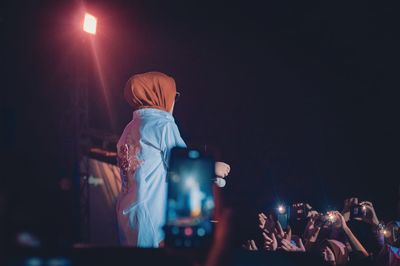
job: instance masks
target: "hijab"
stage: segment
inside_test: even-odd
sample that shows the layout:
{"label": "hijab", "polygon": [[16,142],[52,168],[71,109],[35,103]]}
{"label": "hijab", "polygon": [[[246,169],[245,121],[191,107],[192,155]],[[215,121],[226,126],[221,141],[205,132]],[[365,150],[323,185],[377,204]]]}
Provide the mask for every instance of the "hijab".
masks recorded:
{"label": "hijab", "polygon": [[124,96],[128,103],[136,110],[146,108],[154,108],[169,112],[174,104],[176,93],[176,87],[175,80],[171,77],[160,72],[149,72],[141,74],[136,74],[129,79],[124,89]]}

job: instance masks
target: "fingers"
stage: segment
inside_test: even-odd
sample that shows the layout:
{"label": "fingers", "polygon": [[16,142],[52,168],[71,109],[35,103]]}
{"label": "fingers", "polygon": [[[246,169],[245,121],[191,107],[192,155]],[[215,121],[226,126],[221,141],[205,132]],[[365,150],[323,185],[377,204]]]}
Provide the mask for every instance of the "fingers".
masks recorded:
{"label": "fingers", "polygon": [[321,227],[319,226],[317,227],[316,227],[313,233],[313,237],[314,236],[318,235],[321,229]]}
{"label": "fingers", "polygon": [[227,176],[229,173],[231,168],[230,167],[228,164],[221,162],[216,162],[215,165],[215,171],[216,175],[223,178]]}
{"label": "fingers", "polygon": [[272,238],[268,237],[266,233],[263,232],[262,234],[264,238],[265,241],[267,242],[271,242],[274,240]]}
{"label": "fingers", "polygon": [[283,238],[285,235],[281,225],[278,220],[277,222],[276,220],[276,230],[277,234]]}
{"label": "fingers", "polygon": [[305,251],[305,248],[301,238],[298,238],[297,244],[300,250]]}
{"label": "fingers", "polygon": [[277,241],[276,237],[274,233],[271,234],[272,239],[276,244],[277,242]]}
{"label": "fingers", "polygon": [[373,204],[371,202],[367,201],[364,201],[360,203],[360,205],[367,206],[373,208]]}
{"label": "fingers", "polygon": [[250,240],[250,246],[251,250],[258,250],[257,246],[256,245],[254,240]]}
{"label": "fingers", "polygon": [[228,163],[220,162],[216,162],[219,166],[220,167],[222,168],[229,173],[231,169],[230,165],[226,164]]}
{"label": "fingers", "polygon": [[341,213],[337,211],[332,211],[329,213],[333,213],[331,214],[340,218],[341,217],[343,217]]}
{"label": "fingers", "polygon": [[288,226],[287,232],[285,236],[285,240],[286,239],[290,241],[292,237],[292,231],[290,226]]}
{"label": "fingers", "polygon": [[249,239],[248,241],[247,239],[244,244],[243,243],[242,247],[247,250],[251,250],[250,243]]}
{"label": "fingers", "polygon": [[309,211],[307,217],[309,217],[311,219],[315,219],[315,217],[316,217],[320,214],[316,211],[314,210],[310,210],[312,211]]}
{"label": "fingers", "polygon": [[291,242],[285,239],[284,238],[281,242],[281,248],[287,251],[292,251],[294,250],[293,245],[290,243]]}
{"label": "fingers", "polygon": [[260,214],[262,213],[258,214],[259,223],[259,227],[262,229],[264,229],[266,223],[266,219]]}

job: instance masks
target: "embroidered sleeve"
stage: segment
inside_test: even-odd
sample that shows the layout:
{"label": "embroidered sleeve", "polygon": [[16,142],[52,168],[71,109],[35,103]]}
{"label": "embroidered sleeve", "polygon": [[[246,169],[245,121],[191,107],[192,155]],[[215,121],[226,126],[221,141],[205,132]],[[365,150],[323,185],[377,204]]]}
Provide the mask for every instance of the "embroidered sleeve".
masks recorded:
{"label": "embroidered sleeve", "polygon": [[118,167],[119,165],[121,171],[122,187],[122,191],[127,191],[129,188],[129,178],[132,178],[134,171],[144,162],[138,159],[138,155],[140,151],[140,146],[138,145],[128,144],[124,144],[119,147],[118,152]]}

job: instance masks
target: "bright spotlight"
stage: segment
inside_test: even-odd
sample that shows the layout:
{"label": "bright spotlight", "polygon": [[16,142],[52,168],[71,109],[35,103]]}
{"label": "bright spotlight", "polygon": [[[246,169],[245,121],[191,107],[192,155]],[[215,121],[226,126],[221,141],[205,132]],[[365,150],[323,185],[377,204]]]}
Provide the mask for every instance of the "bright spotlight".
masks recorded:
{"label": "bright spotlight", "polygon": [[83,30],[88,33],[91,34],[95,35],[96,34],[97,18],[92,15],[88,13],[85,13],[83,25]]}

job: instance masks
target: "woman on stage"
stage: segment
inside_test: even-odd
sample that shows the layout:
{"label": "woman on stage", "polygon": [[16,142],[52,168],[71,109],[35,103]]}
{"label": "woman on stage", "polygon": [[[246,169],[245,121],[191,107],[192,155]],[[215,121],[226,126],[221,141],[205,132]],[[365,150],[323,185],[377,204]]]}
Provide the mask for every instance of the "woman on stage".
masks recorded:
{"label": "woman on stage", "polygon": [[[177,93],[174,79],[160,72],[149,72],[142,74],[135,75],[128,80],[124,90],[124,96],[128,102],[134,109],[132,121],[125,127],[124,131],[117,144],[119,166],[121,171],[122,189],[117,201],[116,207],[120,239],[122,245],[126,245],[142,247],[159,247],[164,238],[162,227],[165,223],[167,188],[166,178],[170,152],[173,147],[186,147],[185,143],[181,137],[172,115]],[[215,176],[224,177],[229,174],[230,168],[226,163],[217,162],[215,168]]]}

